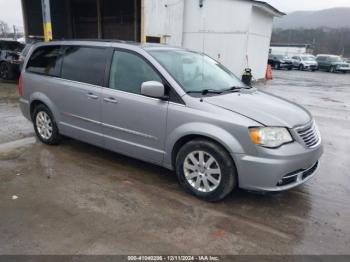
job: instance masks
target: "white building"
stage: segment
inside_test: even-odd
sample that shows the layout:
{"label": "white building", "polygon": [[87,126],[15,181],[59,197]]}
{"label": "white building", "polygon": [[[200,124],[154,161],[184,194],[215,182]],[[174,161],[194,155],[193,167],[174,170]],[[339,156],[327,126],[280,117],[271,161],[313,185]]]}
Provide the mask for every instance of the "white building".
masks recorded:
{"label": "white building", "polygon": [[282,55],[291,57],[292,56],[296,55],[313,54],[313,49],[311,45],[309,44],[276,44],[272,43],[270,49],[270,53],[276,55]]}
{"label": "white building", "polygon": [[185,47],[196,51],[203,52],[220,61],[238,76],[242,75],[244,69],[248,67],[252,68],[254,79],[261,79],[265,77],[267,63],[273,24],[273,17],[285,15],[265,2],[248,0],[156,0],[144,0],[144,32],[145,36],[152,36],[159,37],[161,42],[173,45]]}
{"label": "white building", "polygon": [[[54,39],[81,38],[101,38],[127,40],[147,42],[159,42],[187,48],[206,53],[212,57],[219,60],[237,75],[241,75],[246,67],[252,68],[255,79],[264,78],[266,69],[272,30],[273,17],[285,15],[265,2],[250,0],[121,0],[49,0],[51,8],[52,33]],[[41,4],[41,0],[21,0],[26,36],[42,36],[43,32]]]}

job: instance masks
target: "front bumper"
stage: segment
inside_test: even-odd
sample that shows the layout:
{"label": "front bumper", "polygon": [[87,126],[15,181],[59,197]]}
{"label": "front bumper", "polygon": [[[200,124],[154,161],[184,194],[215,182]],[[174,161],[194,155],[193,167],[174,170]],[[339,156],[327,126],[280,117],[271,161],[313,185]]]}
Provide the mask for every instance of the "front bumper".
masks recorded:
{"label": "front bumper", "polygon": [[336,69],[336,71],[345,72],[350,72],[350,67],[340,67]]}
{"label": "front bumper", "polygon": [[293,68],[293,64],[291,63],[281,63],[280,66],[282,68]]}
{"label": "front bumper", "polygon": [[319,161],[323,153],[323,147],[321,143],[315,148],[309,149],[298,143],[294,141],[294,143],[286,145],[274,151],[270,150],[266,150],[273,153],[264,157],[256,156],[252,156],[241,154],[237,154],[233,155],[237,167],[239,182],[239,187],[243,189],[258,191],[264,191],[277,192],[291,189],[300,185],[306,182],[315,176],[319,168]]}
{"label": "front bumper", "polygon": [[317,70],[318,68],[318,66],[316,65],[306,65],[303,67],[307,70]]}

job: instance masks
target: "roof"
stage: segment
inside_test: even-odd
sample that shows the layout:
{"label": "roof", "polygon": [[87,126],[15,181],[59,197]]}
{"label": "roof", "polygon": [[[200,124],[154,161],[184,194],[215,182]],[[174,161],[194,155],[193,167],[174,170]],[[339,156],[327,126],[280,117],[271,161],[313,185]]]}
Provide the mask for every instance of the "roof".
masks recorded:
{"label": "roof", "polygon": [[96,46],[111,47],[118,45],[144,49],[165,49],[169,50],[170,49],[172,50],[181,49],[183,50],[184,48],[174,46],[170,46],[165,44],[145,43],[144,43],[129,41],[105,39],[74,39],[66,40],[68,39],[65,39],[61,40],[53,40],[49,42],[45,42],[39,41],[32,44],[37,46],[56,45],[79,45]]}
{"label": "roof", "polygon": [[245,0],[253,3],[253,6],[257,7],[269,13],[274,16],[279,17],[280,17],[287,15],[283,12],[282,12],[268,3],[263,1],[251,0]]}

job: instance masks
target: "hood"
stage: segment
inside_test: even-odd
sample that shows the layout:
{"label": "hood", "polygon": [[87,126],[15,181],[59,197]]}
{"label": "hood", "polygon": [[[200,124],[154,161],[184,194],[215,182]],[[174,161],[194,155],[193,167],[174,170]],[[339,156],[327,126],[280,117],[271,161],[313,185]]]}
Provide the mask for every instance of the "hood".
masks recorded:
{"label": "hood", "polygon": [[283,62],[286,63],[292,63],[292,60],[288,58],[285,58],[280,60],[283,64]]}
{"label": "hood", "polygon": [[349,64],[345,62],[333,62],[332,65],[334,65],[342,67],[349,67]]}
{"label": "hood", "polygon": [[204,98],[204,102],[220,107],[245,116],[266,126],[273,126],[293,128],[297,126],[304,125],[311,121],[312,117],[308,111],[296,104],[270,94],[264,92],[253,90],[255,91],[245,91],[223,95]]}
{"label": "hood", "polygon": [[314,65],[319,64],[315,61],[307,61],[303,63],[310,65]]}

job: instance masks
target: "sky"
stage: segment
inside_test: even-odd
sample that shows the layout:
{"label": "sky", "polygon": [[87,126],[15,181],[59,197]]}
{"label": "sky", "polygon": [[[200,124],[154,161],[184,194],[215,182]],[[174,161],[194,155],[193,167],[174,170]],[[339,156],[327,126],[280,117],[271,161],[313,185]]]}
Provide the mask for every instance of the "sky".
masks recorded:
{"label": "sky", "polygon": [[0,0],[0,20],[5,21],[12,28],[13,25],[15,25],[21,29],[22,31],[23,29],[23,22],[21,5],[21,1],[19,0]]}
{"label": "sky", "polygon": [[350,7],[350,0],[264,0],[270,4],[283,12],[289,13],[289,12],[305,10],[320,10],[337,7]]}
{"label": "sky", "polygon": [[[319,10],[336,7],[350,7],[350,0],[264,0],[280,10],[284,12],[289,12],[303,10]],[[23,30],[23,23],[21,5],[20,0],[0,0],[0,19],[8,23],[11,28],[13,24]]]}

